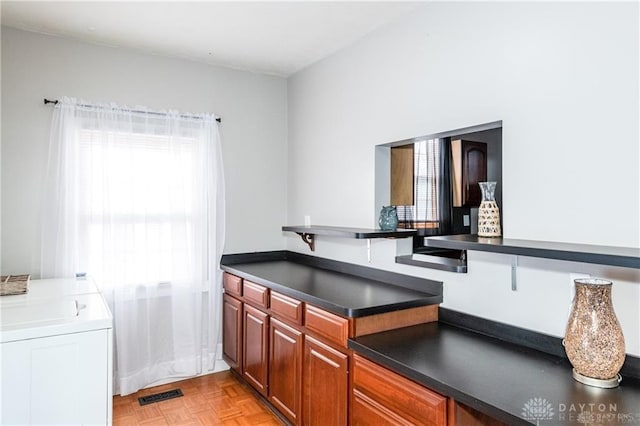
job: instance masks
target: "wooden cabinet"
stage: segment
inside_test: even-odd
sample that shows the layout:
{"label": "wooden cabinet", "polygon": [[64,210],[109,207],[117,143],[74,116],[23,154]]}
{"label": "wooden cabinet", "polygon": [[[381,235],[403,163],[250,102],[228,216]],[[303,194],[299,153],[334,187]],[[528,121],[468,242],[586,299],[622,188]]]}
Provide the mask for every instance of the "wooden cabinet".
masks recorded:
{"label": "wooden cabinet", "polygon": [[390,148],[390,178],[391,182],[390,189],[390,204],[396,206],[409,206],[414,205],[414,165],[415,161],[414,154],[414,144],[410,144]]}
{"label": "wooden cabinet", "polygon": [[349,320],[274,291],[259,284],[225,273],[224,280],[225,293],[223,297],[223,354],[225,361],[259,392],[282,414],[294,425],[347,425],[349,355],[329,345],[336,345],[347,351],[346,345],[349,334]]}
{"label": "wooden cabinet", "polygon": [[268,376],[268,354],[269,318],[267,314],[245,303],[243,307],[243,350],[243,377],[257,390],[264,396],[267,397]]}
{"label": "wooden cabinet", "polygon": [[303,409],[303,424],[308,425],[347,425],[348,387],[348,355],[337,350],[309,336],[305,336],[304,351],[304,373],[303,378],[304,386]]}
{"label": "wooden cabinet", "polygon": [[481,204],[482,196],[478,183],[487,180],[487,144],[482,142],[475,142],[463,140],[451,140],[452,168],[452,172],[453,180],[452,184],[453,196],[453,207],[477,207]]}
{"label": "wooden cabinet", "polygon": [[408,425],[412,424],[431,425],[447,425],[447,398],[370,361],[358,355],[354,355],[353,378],[353,384],[351,396],[351,425]]}
{"label": "wooden cabinet", "polygon": [[269,381],[269,401],[294,424],[299,424],[302,410],[302,372],[303,350],[303,333],[272,317],[270,323]]}
{"label": "wooden cabinet", "polygon": [[223,298],[223,358],[230,367],[241,374],[242,372],[242,354],[243,330],[242,323],[243,315],[242,302],[224,293]]}
{"label": "wooden cabinet", "polygon": [[223,355],[228,364],[262,395],[293,425],[348,425],[350,420],[353,425],[412,424],[430,424],[439,425],[446,420],[447,399],[358,356],[351,394],[349,381],[351,357],[347,344],[348,338],[419,323],[437,320],[437,305],[426,306],[356,318],[345,318],[255,283],[225,273],[225,294],[223,298]]}

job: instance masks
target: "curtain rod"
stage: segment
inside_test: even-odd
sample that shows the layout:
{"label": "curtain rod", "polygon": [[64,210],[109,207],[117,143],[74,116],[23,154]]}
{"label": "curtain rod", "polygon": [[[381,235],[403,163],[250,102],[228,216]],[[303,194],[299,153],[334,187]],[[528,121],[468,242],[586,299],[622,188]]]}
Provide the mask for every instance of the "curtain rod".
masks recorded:
{"label": "curtain rod", "polygon": [[[139,113],[143,113],[155,115],[167,115],[166,113],[150,111],[133,110],[129,110],[132,112]],[[55,105],[59,103],[59,100],[50,100],[46,98],[44,98],[44,103],[45,105],[49,104],[53,104]],[[181,117],[186,118],[200,118],[195,116],[181,115]],[[215,120],[219,123],[221,123],[222,119],[220,117],[216,117]],[[84,104],[80,106],[89,107],[95,107],[95,105],[92,105]]]}

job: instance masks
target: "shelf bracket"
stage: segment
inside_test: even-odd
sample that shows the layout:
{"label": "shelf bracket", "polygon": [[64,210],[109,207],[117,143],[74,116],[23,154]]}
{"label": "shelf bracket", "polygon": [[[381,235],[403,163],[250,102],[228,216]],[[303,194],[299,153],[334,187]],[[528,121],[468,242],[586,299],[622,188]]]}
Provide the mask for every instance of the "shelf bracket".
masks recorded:
{"label": "shelf bracket", "polygon": [[297,232],[298,235],[302,238],[303,242],[307,244],[309,247],[311,251],[315,251],[315,235],[313,234]]}
{"label": "shelf bracket", "polygon": [[511,267],[511,290],[513,291],[517,291],[517,272],[518,260],[518,256],[516,255],[517,256],[513,256]]}

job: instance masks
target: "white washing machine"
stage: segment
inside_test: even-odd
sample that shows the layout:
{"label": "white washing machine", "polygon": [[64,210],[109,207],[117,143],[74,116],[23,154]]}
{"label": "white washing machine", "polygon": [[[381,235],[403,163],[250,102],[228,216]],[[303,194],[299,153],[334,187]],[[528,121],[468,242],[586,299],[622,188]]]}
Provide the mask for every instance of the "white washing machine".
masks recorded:
{"label": "white washing machine", "polygon": [[24,424],[39,425],[91,425],[112,424],[112,384],[113,320],[107,304],[91,279],[49,279],[30,281],[28,294],[0,297],[0,355],[1,361],[0,404],[0,425]]}

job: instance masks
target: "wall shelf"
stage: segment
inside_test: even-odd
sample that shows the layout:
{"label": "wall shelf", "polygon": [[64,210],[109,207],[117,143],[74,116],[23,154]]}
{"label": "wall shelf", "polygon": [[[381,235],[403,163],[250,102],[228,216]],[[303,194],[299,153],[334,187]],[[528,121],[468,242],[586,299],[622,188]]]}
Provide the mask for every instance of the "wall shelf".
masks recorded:
{"label": "wall shelf", "polygon": [[425,238],[425,244],[430,247],[464,250],[472,250],[525,256],[570,261],[640,269],[640,248],[589,245],[526,240],[498,238],[485,238],[466,234],[460,235],[429,237]]}
{"label": "wall shelf", "polygon": [[458,259],[446,257],[415,253],[411,255],[396,256],[395,261],[396,263],[426,268],[458,273],[467,273],[467,264],[466,259]]}
{"label": "wall shelf", "polygon": [[283,226],[281,230],[285,231],[294,232],[301,236],[304,242],[309,245],[311,251],[315,251],[315,235],[322,235],[336,237],[356,239],[391,238],[404,238],[413,237],[418,231],[414,229],[398,229],[394,231],[388,231],[376,229],[341,227],[316,225],[304,226]]}

